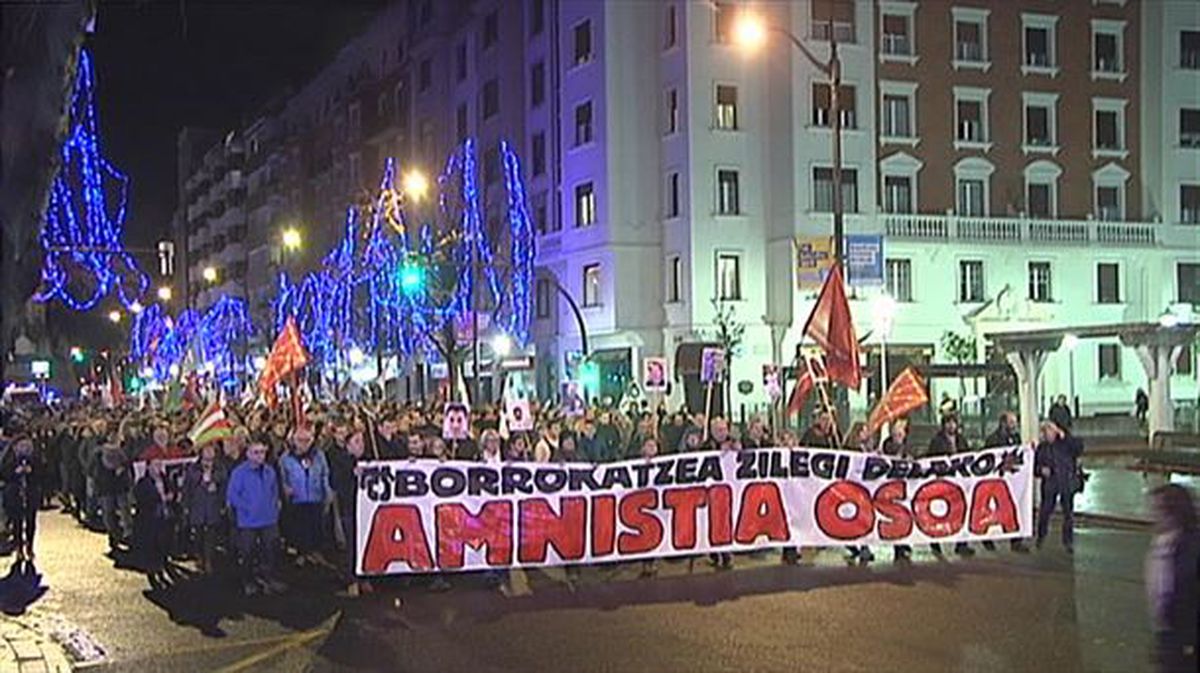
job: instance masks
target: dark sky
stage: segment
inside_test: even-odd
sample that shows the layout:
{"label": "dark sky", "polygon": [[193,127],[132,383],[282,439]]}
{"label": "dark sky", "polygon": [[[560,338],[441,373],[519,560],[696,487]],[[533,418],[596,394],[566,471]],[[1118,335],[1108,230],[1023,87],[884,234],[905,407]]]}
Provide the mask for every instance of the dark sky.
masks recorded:
{"label": "dark sky", "polygon": [[[98,110],[103,154],[132,180],[125,243],[132,247],[151,247],[166,234],[176,202],[175,151],[177,132],[187,124],[230,130],[253,113],[258,105],[292,85],[301,84],[322,64],[332,58],[343,44],[361,31],[383,3],[370,0],[329,0],[302,2],[224,0],[101,0],[95,30],[85,41],[93,53],[98,89]],[[104,316],[118,304],[110,298],[88,314],[73,313],[55,301],[48,306],[51,331],[89,349],[110,348],[124,343],[126,330],[114,328]],[[157,273],[155,256],[137,255],[145,271],[153,276]]]}
{"label": "dark sky", "polygon": [[333,56],[346,41],[360,32],[383,3],[366,0],[341,0],[320,2],[158,0],[143,2],[101,2],[95,32],[88,40],[97,69],[99,115],[105,155],[132,179],[127,244],[134,246],[150,246],[166,232],[176,202],[175,139],[183,125],[199,125],[229,130],[254,113],[256,107],[291,84],[299,84]]}

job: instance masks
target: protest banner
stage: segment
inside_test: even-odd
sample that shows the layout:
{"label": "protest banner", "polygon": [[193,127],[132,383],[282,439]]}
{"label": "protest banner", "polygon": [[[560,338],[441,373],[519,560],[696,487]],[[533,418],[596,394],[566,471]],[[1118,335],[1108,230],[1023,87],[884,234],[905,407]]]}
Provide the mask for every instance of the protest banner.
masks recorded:
{"label": "protest banner", "polygon": [[666,358],[660,357],[647,357],[643,359],[643,380],[642,388],[647,392],[666,392],[668,388],[668,362]]}
{"label": "protest banner", "polygon": [[358,492],[356,571],[365,576],[624,561],[715,552],[738,552],[770,547],[909,544],[1005,539],[1032,535],[1033,448],[1012,447],[917,460],[837,450],[772,448],[752,451],[692,453],[598,465],[511,463],[493,465],[451,461],[379,461],[363,463]]}

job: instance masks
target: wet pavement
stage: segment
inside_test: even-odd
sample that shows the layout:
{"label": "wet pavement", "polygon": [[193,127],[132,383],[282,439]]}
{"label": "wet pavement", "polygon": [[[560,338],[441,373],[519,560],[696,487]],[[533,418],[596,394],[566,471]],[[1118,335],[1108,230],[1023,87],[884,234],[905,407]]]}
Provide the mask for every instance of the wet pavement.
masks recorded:
{"label": "wet pavement", "polygon": [[1200,477],[1189,475],[1138,472],[1128,467],[1134,462],[1130,458],[1118,457],[1112,458],[1085,460],[1084,465],[1090,477],[1084,491],[1076,497],[1075,508],[1077,512],[1133,521],[1149,523],[1152,519],[1149,507],[1148,494],[1156,487],[1168,482],[1179,483],[1190,488],[1194,494],[1200,494]]}
{"label": "wet pavement", "polygon": [[30,613],[52,613],[84,628],[108,650],[102,670],[121,671],[522,671],[1110,671],[1123,673],[1146,670],[1149,639],[1141,582],[1141,561],[1149,536],[1139,529],[1083,528],[1073,558],[1051,542],[1039,553],[983,552],[973,559],[938,559],[919,549],[911,566],[891,564],[889,550],[876,550],[881,560],[867,567],[848,566],[840,549],[807,554],[799,567],[780,566],[776,552],[740,556],[733,572],[715,572],[703,560],[662,562],[658,578],[638,579],[638,563],[584,569],[572,587],[562,569],[514,573],[512,598],[487,588],[479,576],[456,576],[448,593],[431,592],[425,579],[384,581],[375,595],[360,600],[337,596],[337,580],[327,571],[287,574],[293,589],[283,596],[242,598],[228,582],[182,576],[169,588],[152,589],[142,574],[117,567],[104,553],[104,536],[84,531],[66,516],[47,512],[41,518],[38,563],[50,588]]}

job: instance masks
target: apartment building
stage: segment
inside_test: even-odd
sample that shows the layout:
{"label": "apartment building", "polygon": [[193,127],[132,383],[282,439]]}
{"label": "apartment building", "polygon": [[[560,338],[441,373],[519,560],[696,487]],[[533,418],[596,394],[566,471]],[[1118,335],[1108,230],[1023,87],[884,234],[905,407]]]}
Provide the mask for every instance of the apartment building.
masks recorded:
{"label": "apartment building", "polygon": [[[539,233],[530,386],[545,398],[577,371],[584,343],[601,376],[594,394],[617,397],[635,377],[645,356],[666,356],[689,384],[674,386],[670,401],[695,403],[695,345],[713,341],[716,305],[732,306],[747,334],[733,365],[734,406],[762,406],[761,365],[791,362],[815,295],[797,288],[795,242],[832,231],[831,94],[828,77],[784,39],[772,39],[755,53],[732,40],[739,11],[751,10],[802,40],[819,62],[829,59],[834,38],[841,63],[842,203],[847,233],[884,236],[886,288],[854,288],[852,306],[866,340],[873,389],[880,335],[870,329],[872,297],[885,289],[901,306],[887,345],[893,373],[906,362],[946,362],[940,343],[947,331],[979,338],[981,362],[993,358],[984,334],[1031,327],[1156,320],[1172,303],[1200,301],[1197,117],[1200,43],[1196,3],[1183,0],[1010,1],[802,0],[787,2],[405,0],[391,5],[307,84],[269,104],[250,124],[222,137],[226,163],[190,162],[186,200],[196,232],[193,271],[212,258],[225,265],[231,238],[209,234],[245,221],[245,287],[258,315],[267,313],[279,269],[301,270],[315,263],[341,234],[345,206],[371,191],[387,157],[435,175],[448,152],[466,136],[480,139],[488,226],[497,231],[504,201],[494,149],[502,139],[521,148],[529,207]],[[1072,373],[1085,413],[1125,409],[1145,376],[1132,353],[1111,342],[1083,342],[1072,354],[1053,355],[1045,377],[1046,395],[1070,390]],[[204,194],[219,182],[215,167],[236,165],[244,202],[222,229]],[[1184,357],[1174,389],[1179,397],[1195,397],[1195,370]],[[278,231],[296,225],[306,234],[302,251],[285,255]]]}

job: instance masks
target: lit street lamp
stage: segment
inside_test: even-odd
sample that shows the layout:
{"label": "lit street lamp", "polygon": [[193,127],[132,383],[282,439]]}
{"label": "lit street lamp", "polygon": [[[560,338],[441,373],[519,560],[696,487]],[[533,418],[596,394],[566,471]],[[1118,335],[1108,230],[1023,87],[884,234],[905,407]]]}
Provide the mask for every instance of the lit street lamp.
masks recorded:
{"label": "lit street lamp", "polygon": [[160,300],[164,302],[169,302],[172,298],[173,294],[172,287],[163,285],[157,289],[157,295]]}
{"label": "lit street lamp", "polygon": [[108,313],[108,318],[111,322],[115,324],[120,323],[122,317],[120,312],[116,310],[113,310]]}
{"label": "lit street lamp", "polygon": [[[747,51],[755,51],[767,42],[768,32],[775,32],[787,38],[796,49],[800,51],[817,70],[830,79],[830,118],[832,149],[833,249],[835,262],[840,265],[843,259],[843,241],[844,233],[842,191],[842,128],[840,104],[841,68],[835,30],[831,16],[829,24],[830,56],[828,61],[822,61],[796,36],[788,30],[766,23],[758,16],[746,10],[740,14],[734,27],[733,39]],[[843,277],[847,276],[847,270],[843,268]]]}
{"label": "lit street lamp", "polygon": [[404,174],[402,178],[402,189],[407,196],[414,201],[420,201],[427,195],[429,187],[429,182],[424,173],[419,170],[414,169]]}
{"label": "lit street lamp", "polygon": [[211,284],[215,284],[218,279],[218,273],[216,268],[210,265],[205,267],[202,271],[202,276],[205,281]]}
{"label": "lit street lamp", "polygon": [[140,314],[144,309],[143,305],[139,301],[135,300],[128,307],[131,313],[135,314]]}
{"label": "lit street lamp", "polygon": [[1075,395],[1075,381],[1074,352],[1079,343],[1079,338],[1074,334],[1068,333],[1063,336],[1061,346],[1068,351],[1069,375],[1069,390],[1072,408],[1075,415],[1078,415],[1078,402]]}
{"label": "lit street lamp", "polygon": [[302,245],[303,240],[300,230],[294,227],[288,227],[283,230],[282,235],[282,243],[284,248],[289,251],[297,251]]}
{"label": "lit street lamp", "polygon": [[501,333],[495,335],[492,340],[492,348],[494,353],[501,357],[507,356],[511,352],[512,346],[512,339],[507,334]]}

